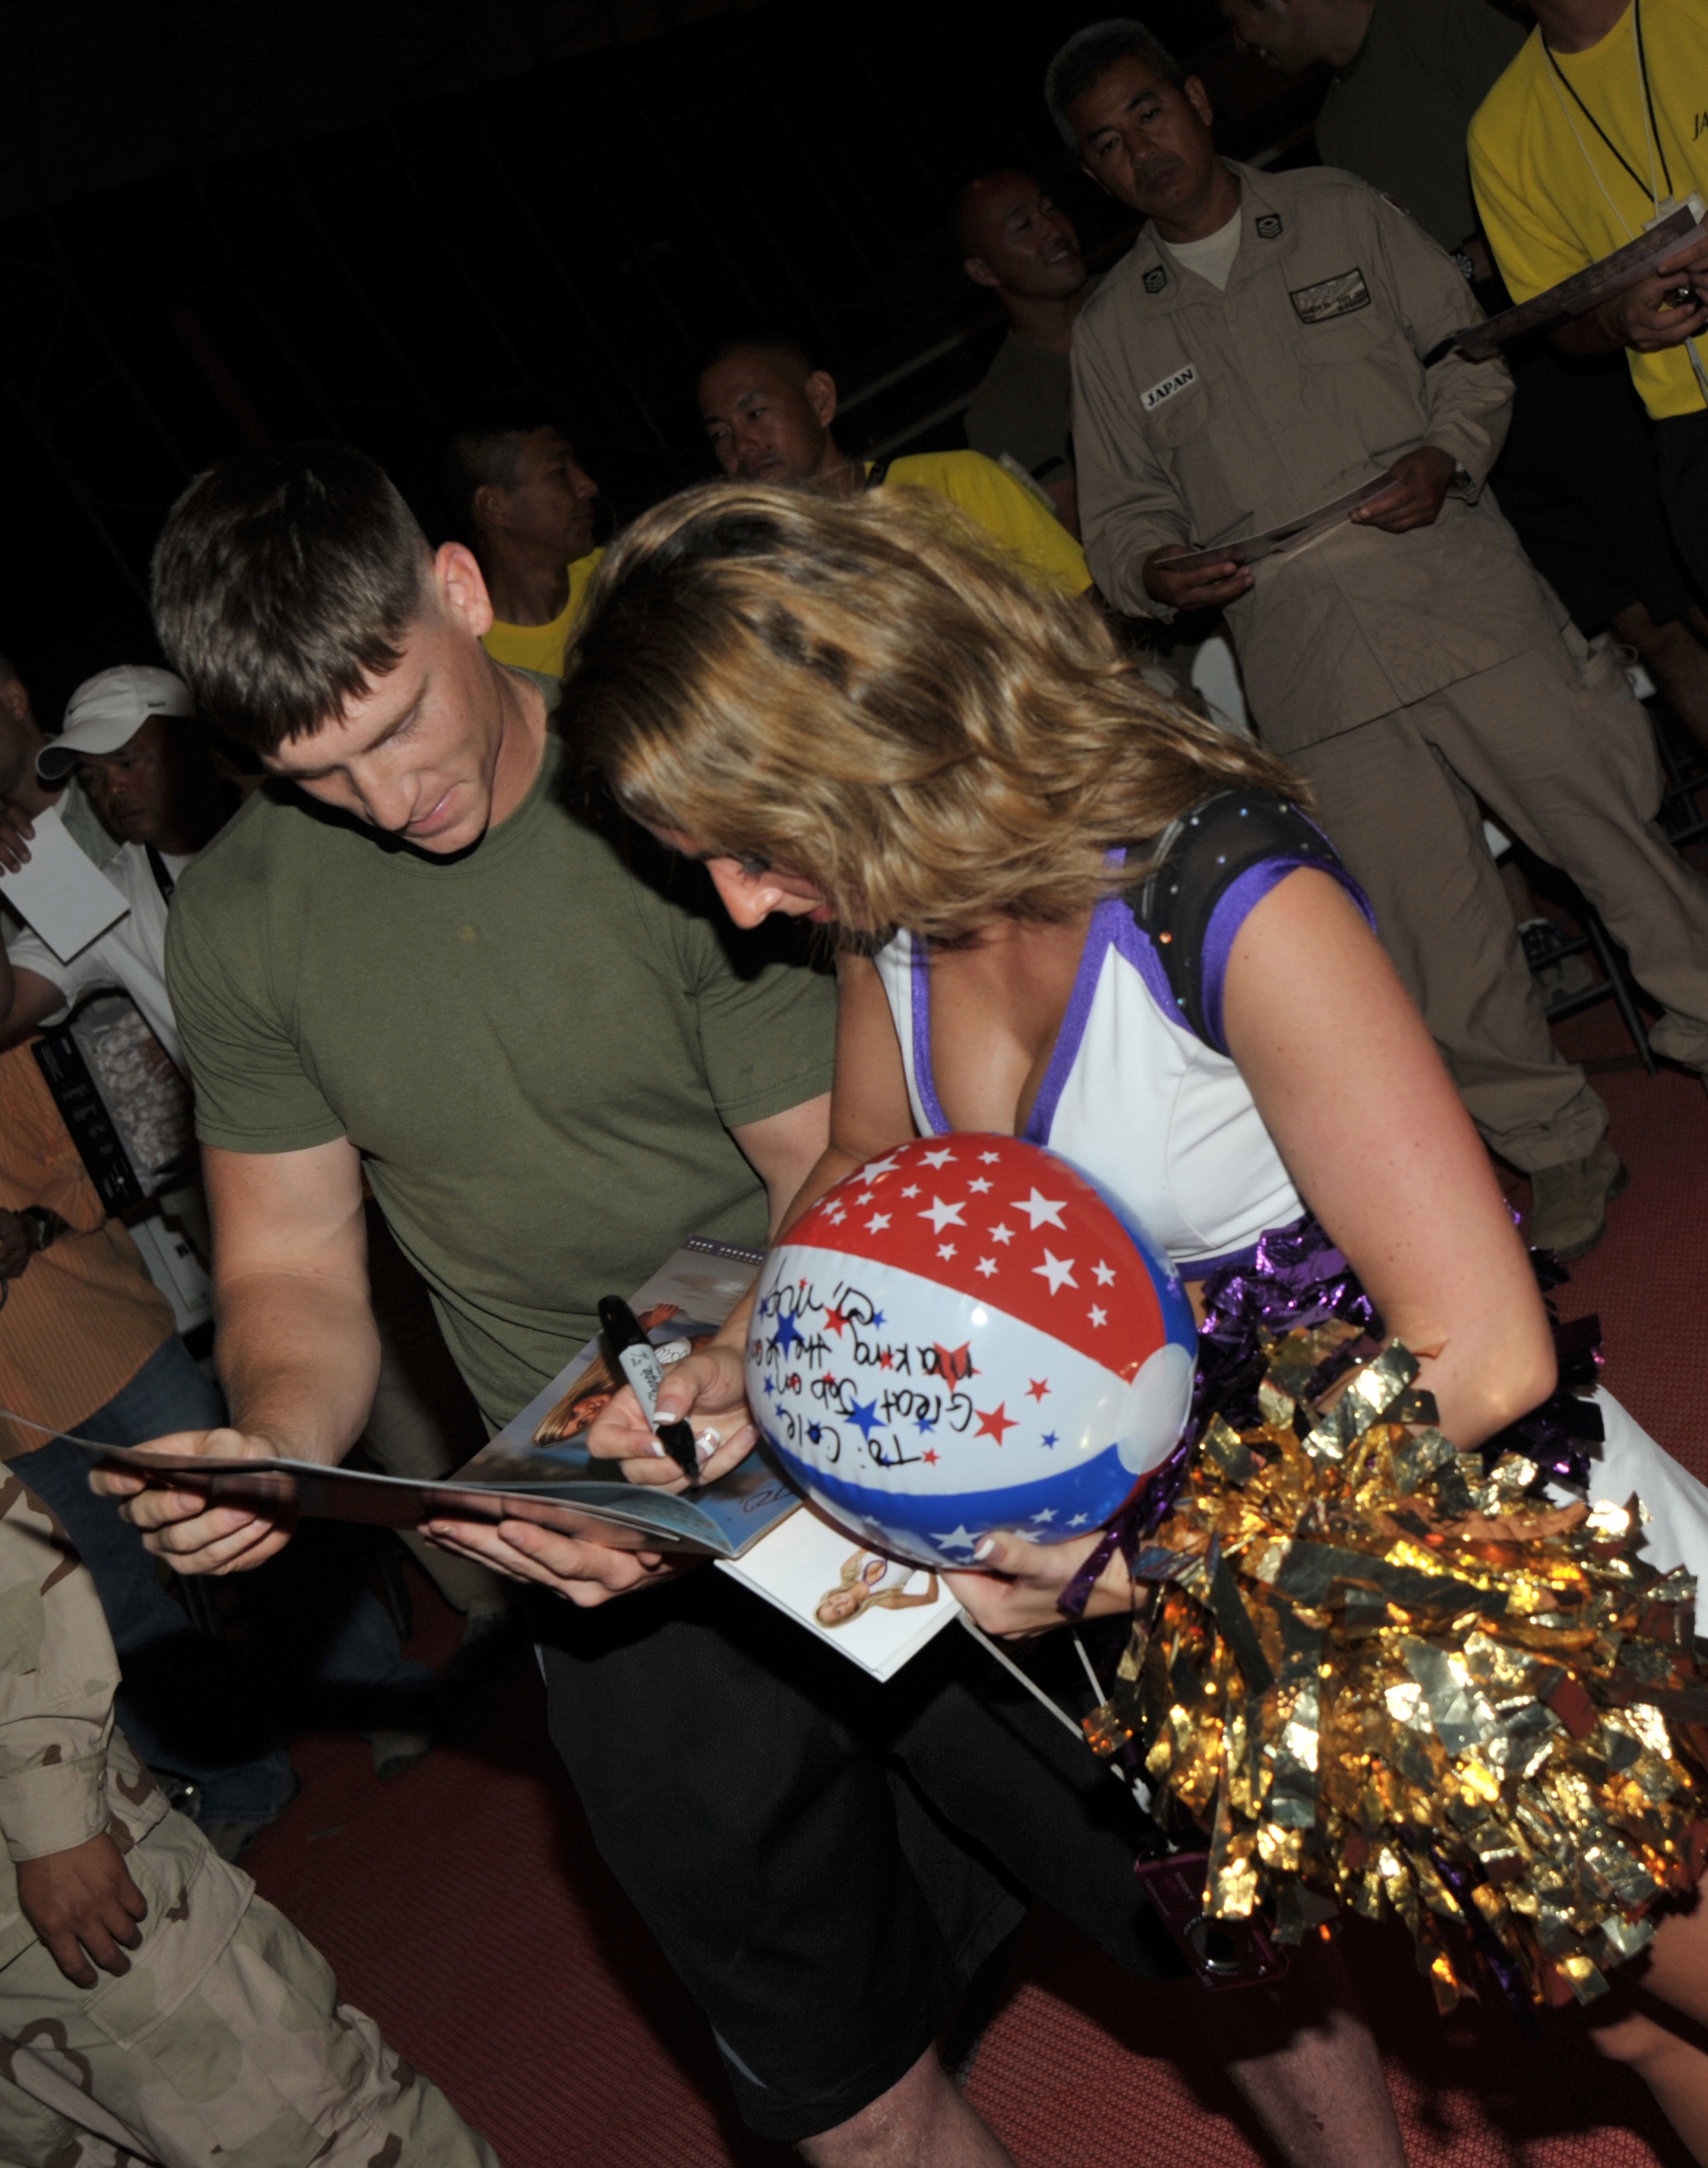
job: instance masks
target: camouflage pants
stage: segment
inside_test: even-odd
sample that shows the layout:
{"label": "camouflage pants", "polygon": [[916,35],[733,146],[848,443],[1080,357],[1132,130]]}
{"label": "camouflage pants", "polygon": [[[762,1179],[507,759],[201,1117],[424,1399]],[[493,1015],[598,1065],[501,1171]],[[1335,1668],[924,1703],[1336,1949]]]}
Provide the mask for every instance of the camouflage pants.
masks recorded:
{"label": "camouflage pants", "polygon": [[126,1859],[150,1908],[130,1972],[85,1992],[68,1983],[38,1943],[0,1971],[0,2159],[9,2168],[206,2168],[215,2159],[233,2168],[499,2168],[491,2148],[464,2123],[442,2094],[388,2047],[371,2019],[337,2000],[335,1977],[324,1959],[278,1911],[254,1896],[249,1879],[217,1858],[190,1823],[173,1813],[145,1836]]}

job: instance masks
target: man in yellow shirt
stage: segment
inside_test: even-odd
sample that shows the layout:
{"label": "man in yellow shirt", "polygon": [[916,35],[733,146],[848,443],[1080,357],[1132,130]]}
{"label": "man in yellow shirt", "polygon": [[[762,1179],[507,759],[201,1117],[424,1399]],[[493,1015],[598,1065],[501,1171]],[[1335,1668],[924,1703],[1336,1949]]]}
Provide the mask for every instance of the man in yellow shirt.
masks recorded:
{"label": "man in yellow shirt", "polygon": [[944,495],[1024,559],[1042,581],[1072,596],[1085,593],[1093,583],[1082,550],[1045,503],[995,461],[967,450],[914,454],[879,463],[850,459],[832,432],[839,400],[834,379],[790,341],[758,336],[728,343],[716,351],[700,373],[698,389],[702,416],[719,465],[729,476],[787,486],[812,485],[851,496],[869,487],[912,487]]}
{"label": "man in yellow shirt", "polygon": [[604,551],[592,546],[598,485],[580,465],[573,448],[555,424],[521,412],[474,419],[451,434],[441,478],[455,530],[478,558],[496,617],[483,643],[497,662],[561,677],[568,639]]}
{"label": "man in yellow shirt", "polygon": [[[1471,122],[1468,145],[1472,179],[1486,233],[1514,301],[1524,301],[1630,242],[1669,204],[1708,190],[1708,0],[1533,0],[1537,27],[1489,93]],[[1687,244],[1653,276],[1566,324],[1554,337],[1561,351],[1585,354],[1626,349],[1634,383],[1655,424],[1662,488],[1677,545],[1699,584],[1708,589],[1708,348],[1698,336],[1708,324],[1708,309],[1694,289],[1708,290],[1708,235]]]}

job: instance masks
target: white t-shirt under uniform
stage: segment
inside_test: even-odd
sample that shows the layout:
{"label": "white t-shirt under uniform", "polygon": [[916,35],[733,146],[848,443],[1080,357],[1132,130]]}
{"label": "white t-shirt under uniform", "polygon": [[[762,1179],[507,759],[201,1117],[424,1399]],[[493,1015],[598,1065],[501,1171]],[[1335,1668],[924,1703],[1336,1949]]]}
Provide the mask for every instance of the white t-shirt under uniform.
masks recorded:
{"label": "white t-shirt under uniform", "polygon": [[[164,966],[168,909],[143,846],[126,844],[100,869],[126,898],[128,914],[67,962],[63,962],[28,928],[6,945],[14,970],[27,970],[56,985],[66,999],[47,1022],[57,1021],[87,993],[114,986],[127,993],[173,1061],[183,1067],[182,1048],[167,992]],[[175,884],[193,856],[162,856],[161,862]]]}
{"label": "white t-shirt under uniform", "polygon": [[1162,244],[1179,262],[1207,280],[1220,291],[1225,291],[1241,243],[1243,206],[1224,226],[1205,238],[1191,243],[1166,243]]}

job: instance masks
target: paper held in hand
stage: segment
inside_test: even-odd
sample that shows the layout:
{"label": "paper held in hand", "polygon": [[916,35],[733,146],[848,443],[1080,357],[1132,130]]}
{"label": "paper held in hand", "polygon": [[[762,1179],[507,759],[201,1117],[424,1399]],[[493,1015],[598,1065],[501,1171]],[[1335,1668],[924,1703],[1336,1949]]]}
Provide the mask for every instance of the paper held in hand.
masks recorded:
{"label": "paper held in hand", "polygon": [[[591,1459],[582,1435],[619,1387],[601,1339],[594,1339],[465,1467],[436,1482],[290,1459],[215,1460],[108,1448],[72,1438],[91,1460],[131,1468],[158,1484],[191,1490],[219,1503],[289,1508],[299,1514],[407,1528],[432,1519],[524,1520],[617,1549],[717,1558],[746,1587],[879,1679],[887,1679],[960,1610],[938,1577],[870,1551],[809,1508],[759,1450],[719,1481],[684,1494],[626,1483],[617,1464]],[[717,1330],[752,1280],[760,1253],[693,1236],[632,1297],[631,1307],[666,1365]]]}
{"label": "paper held in hand", "polygon": [[1699,233],[1705,211],[1701,197],[1693,196],[1688,202],[1670,207],[1632,242],[1527,301],[1464,330],[1436,347],[1424,360],[1430,366],[1452,349],[1474,361],[1483,360],[1529,333],[1552,329],[1624,292],[1652,274],[1658,263],[1677,252]]}
{"label": "paper held in hand", "polygon": [[29,862],[16,872],[0,871],[0,898],[17,911],[61,962],[67,962],[129,912],[130,906],[119,889],[99,871],[67,831],[56,807],[32,816]]}
{"label": "paper held in hand", "polygon": [[[471,1461],[444,1480],[427,1481],[290,1459],[214,1460],[102,1447],[73,1438],[91,1461],[125,1466],[162,1486],[194,1491],[219,1502],[288,1507],[308,1516],[409,1528],[430,1519],[524,1520],[619,1549],[658,1551],[672,1556],[739,1557],[799,1505],[798,1495],[757,1452],[728,1477],[686,1496],[626,1483],[617,1464],[592,1460],[579,1436],[615,1390],[600,1340],[594,1339]],[[632,1299],[640,1320],[665,1350],[714,1333],[749,1285],[762,1258],[754,1251],[693,1236]]]}
{"label": "paper held in hand", "polygon": [[1350,517],[1352,512],[1395,485],[1393,475],[1383,473],[1311,511],[1272,528],[1210,546],[1195,546],[1179,553],[1155,559],[1155,570],[1173,572],[1192,571],[1231,560],[1243,565],[1272,556],[1288,553]]}

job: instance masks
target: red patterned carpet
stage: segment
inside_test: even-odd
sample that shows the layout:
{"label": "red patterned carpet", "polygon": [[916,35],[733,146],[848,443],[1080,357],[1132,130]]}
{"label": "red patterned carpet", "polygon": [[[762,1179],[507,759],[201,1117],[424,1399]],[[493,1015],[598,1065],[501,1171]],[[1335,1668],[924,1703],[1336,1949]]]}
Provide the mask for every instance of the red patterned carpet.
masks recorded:
{"label": "red patterned carpet", "polygon": [[[747,2137],[736,2124],[706,2031],[597,1856],[545,1738],[540,1682],[519,1657],[443,1748],[401,1780],[380,1785],[359,1742],[313,1737],[297,1743],[305,1792],[249,1860],[264,1893],[290,1912],[336,1963],[346,1996],[377,2017],[395,2044],[442,2082],[511,2168],[774,2168],[790,2155]],[[1272,2159],[1231,2108],[1205,2046],[1212,2007],[1195,1987],[1140,1990],[1042,1915],[1024,1938],[1010,1990],[980,2045],[968,2092],[1026,2168],[1253,2168]],[[1418,2168],[1685,2168],[1685,2159],[1635,2082],[1598,2060],[1568,2021],[1527,2042],[1498,2011],[1442,2024],[1401,1939],[1354,1933],[1349,1950],[1370,2002]],[[1610,1342],[1607,1382],[1663,1442],[1708,1479],[1708,1350],[1702,1253],[1708,1220],[1708,1102],[1691,1078],[1642,1074],[1606,1006],[1571,1027],[1571,1052],[1594,1056],[1633,1181],[1606,1238],[1562,1296],[1563,1315],[1599,1310]],[[456,1622],[418,1581],[418,1652],[437,1658],[453,1645]]]}

